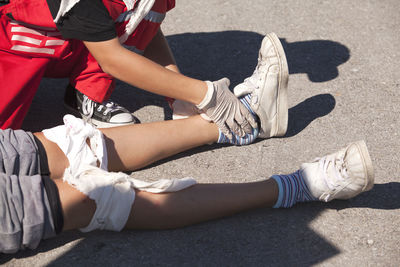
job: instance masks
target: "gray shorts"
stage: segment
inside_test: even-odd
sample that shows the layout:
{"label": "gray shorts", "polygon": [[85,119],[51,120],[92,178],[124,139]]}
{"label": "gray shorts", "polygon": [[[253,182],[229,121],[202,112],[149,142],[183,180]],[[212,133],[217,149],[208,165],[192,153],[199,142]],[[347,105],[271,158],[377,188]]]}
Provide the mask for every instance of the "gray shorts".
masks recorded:
{"label": "gray shorts", "polygon": [[40,161],[37,144],[32,134],[21,130],[0,130],[0,253],[14,253],[20,249],[27,248],[35,249],[39,244],[40,240],[54,236],[55,234],[50,205],[42,180],[40,173]]}

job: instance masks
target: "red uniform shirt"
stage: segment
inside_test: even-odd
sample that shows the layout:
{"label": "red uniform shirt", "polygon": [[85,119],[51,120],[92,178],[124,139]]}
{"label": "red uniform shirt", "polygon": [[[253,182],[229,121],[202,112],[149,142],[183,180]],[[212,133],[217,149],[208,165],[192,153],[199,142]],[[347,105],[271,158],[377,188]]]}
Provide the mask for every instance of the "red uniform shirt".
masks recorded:
{"label": "red uniform shirt", "polygon": [[[108,98],[114,88],[114,78],[103,72],[97,63],[80,40],[64,39],[56,26],[46,0],[11,0],[9,4],[0,7],[0,83],[1,87],[0,94],[0,128],[20,128],[42,78],[43,77],[69,77],[71,85],[96,102],[102,102]],[[139,52],[143,52],[156,33],[167,11],[175,6],[175,0],[156,0],[148,14],[140,22],[124,42],[127,46],[133,46]],[[112,19],[116,22],[115,26],[118,36],[123,36],[126,31],[126,27],[133,10],[128,10],[123,1],[119,0],[102,0],[103,3]],[[135,7],[139,4],[140,0],[135,3]]]}

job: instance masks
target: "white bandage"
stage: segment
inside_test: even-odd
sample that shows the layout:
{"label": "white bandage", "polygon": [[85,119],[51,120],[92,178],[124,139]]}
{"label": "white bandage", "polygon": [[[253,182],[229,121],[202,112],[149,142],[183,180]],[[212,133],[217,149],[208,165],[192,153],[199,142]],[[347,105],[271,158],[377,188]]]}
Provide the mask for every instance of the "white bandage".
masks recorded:
{"label": "white bandage", "polygon": [[[99,167],[107,171],[108,163],[107,154],[105,142],[103,134],[100,131],[84,121],[71,115],[65,115],[63,119],[64,125],[59,126],[49,129],[43,130],[45,137],[51,141],[57,144],[67,157],[70,165],[67,169],[73,177],[81,169],[81,165],[99,166]],[[87,143],[88,139],[90,143],[90,147]]]}
{"label": "white bandage", "polygon": [[175,179],[169,180],[165,179],[150,183],[134,179],[125,173],[119,172],[108,172],[96,167],[90,166],[86,166],[77,176],[73,177],[66,173],[63,180],[67,182],[96,202],[96,210],[89,225],[80,229],[83,232],[89,232],[97,229],[104,230],[121,231],[126,224],[135,198],[135,193],[134,189],[155,193],[162,193],[179,191],[195,184],[195,180],[191,178]]}

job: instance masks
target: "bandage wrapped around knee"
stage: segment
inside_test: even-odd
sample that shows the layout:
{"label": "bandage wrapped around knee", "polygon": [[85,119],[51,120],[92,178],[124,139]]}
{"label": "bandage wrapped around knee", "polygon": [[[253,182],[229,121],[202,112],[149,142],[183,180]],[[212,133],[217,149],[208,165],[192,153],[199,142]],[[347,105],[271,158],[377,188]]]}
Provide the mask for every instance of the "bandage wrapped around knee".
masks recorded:
{"label": "bandage wrapped around knee", "polygon": [[[135,179],[124,173],[107,172],[108,159],[104,137],[100,131],[82,120],[67,114],[64,118],[64,125],[59,126],[49,129],[43,131],[46,138],[56,143],[68,158],[70,166],[64,172],[63,180],[67,182],[96,202],[96,210],[90,224],[86,227],[79,230],[86,232],[97,229],[119,231],[124,227],[128,219],[133,202],[135,198],[135,189],[154,193],[175,192],[194,185],[197,182],[191,178],[175,179],[169,180],[165,179],[150,183]],[[89,140],[90,146],[88,145],[87,140]]]}
{"label": "bandage wrapped around knee", "polygon": [[[104,170],[108,170],[108,161],[106,147],[104,137],[100,131],[84,121],[71,115],[65,115],[63,119],[64,124],[53,128],[47,129],[42,131],[47,139],[57,144],[69,160],[69,166],[68,170],[74,175],[81,167],[81,165],[87,165],[98,166]],[[90,144],[90,147],[87,142],[88,140]]]}
{"label": "bandage wrapped around knee", "polygon": [[93,166],[87,165],[80,170],[75,176],[66,173],[63,180],[67,182],[96,202],[96,211],[90,223],[87,227],[79,229],[83,232],[89,232],[97,229],[104,230],[121,231],[125,225],[129,217],[130,211],[135,198],[135,189],[155,193],[163,193],[180,191],[197,183],[193,178],[173,179],[164,179],[154,182],[146,182],[135,179],[124,173],[120,172],[109,172]]}

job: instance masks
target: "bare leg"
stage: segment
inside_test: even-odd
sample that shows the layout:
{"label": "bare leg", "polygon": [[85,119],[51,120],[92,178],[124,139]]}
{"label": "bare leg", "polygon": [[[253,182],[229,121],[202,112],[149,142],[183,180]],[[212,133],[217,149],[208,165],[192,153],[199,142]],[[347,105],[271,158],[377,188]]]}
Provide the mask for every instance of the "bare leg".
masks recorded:
{"label": "bare leg", "polygon": [[[109,171],[126,171],[139,169],[156,161],[178,153],[204,144],[216,142],[218,137],[218,128],[214,123],[210,123],[206,121],[199,116],[194,116],[187,119],[139,124],[110,128],[100,130],[105,134],[109,163]],[[40,132],[34,134],[40,139],[44,146],[47,154],[50,172],[53,179],[61,178],[65,170],[69,165],[68,160],[57,144],[50,141]]]}
{"label": "bare leg", "polygon": [[[263,181],[250,183],[236,184],[199,184],[178,192],[161,194],[154,194],[137,190],[135,200],[127,223],[125,228],[130,229],[168,229],[181,227],[234,214],[243,211],[260,207],[272,207],[277,200],[278,194],[278,188],[276,182],[272,179]],[[59,191],[64,217],[64,230],[76,229],[84,227],[88,225],[96,209],[95,202],[71,186],[64,182],[58,180],[56,181]]]}
{"label": "bare leg", "polygon": [[218,137],[218,128],[214,123],[210,123],[206,121],[199,116],[194,116],[187,119],[170,121],[165,121],[150,123],[103,129],[100,129],[106,137],[106,141],[108,153],[110,171],[120,171],[135,170],[148,165],[156,161],[176,154],[189,149],[209,143],[213,143],[217,141]]}
{"label": "bare leg", "polygon": [[165,194],[153,194],[145,192],[137,192],[136,198],[131,211],[126,227],[128,229],[166,229],[182,227],[205,221],[219,218],[247,210],[262,207],[271,207],[276,203],[278,196],[278,187],[274,179],[250,183],[234,184],[199,184],[178,192]]}
{"label": "bare leg", "polygon": [[69,230],[81,228],[87,226],[90,222],[96,210],[96,205],[95,201],[91,199],[86,195],[82,193],[78,190],[72,186],[65,182],[60,179],[54,180],[58,188],[64,221],[64,225],[63,230]]}

